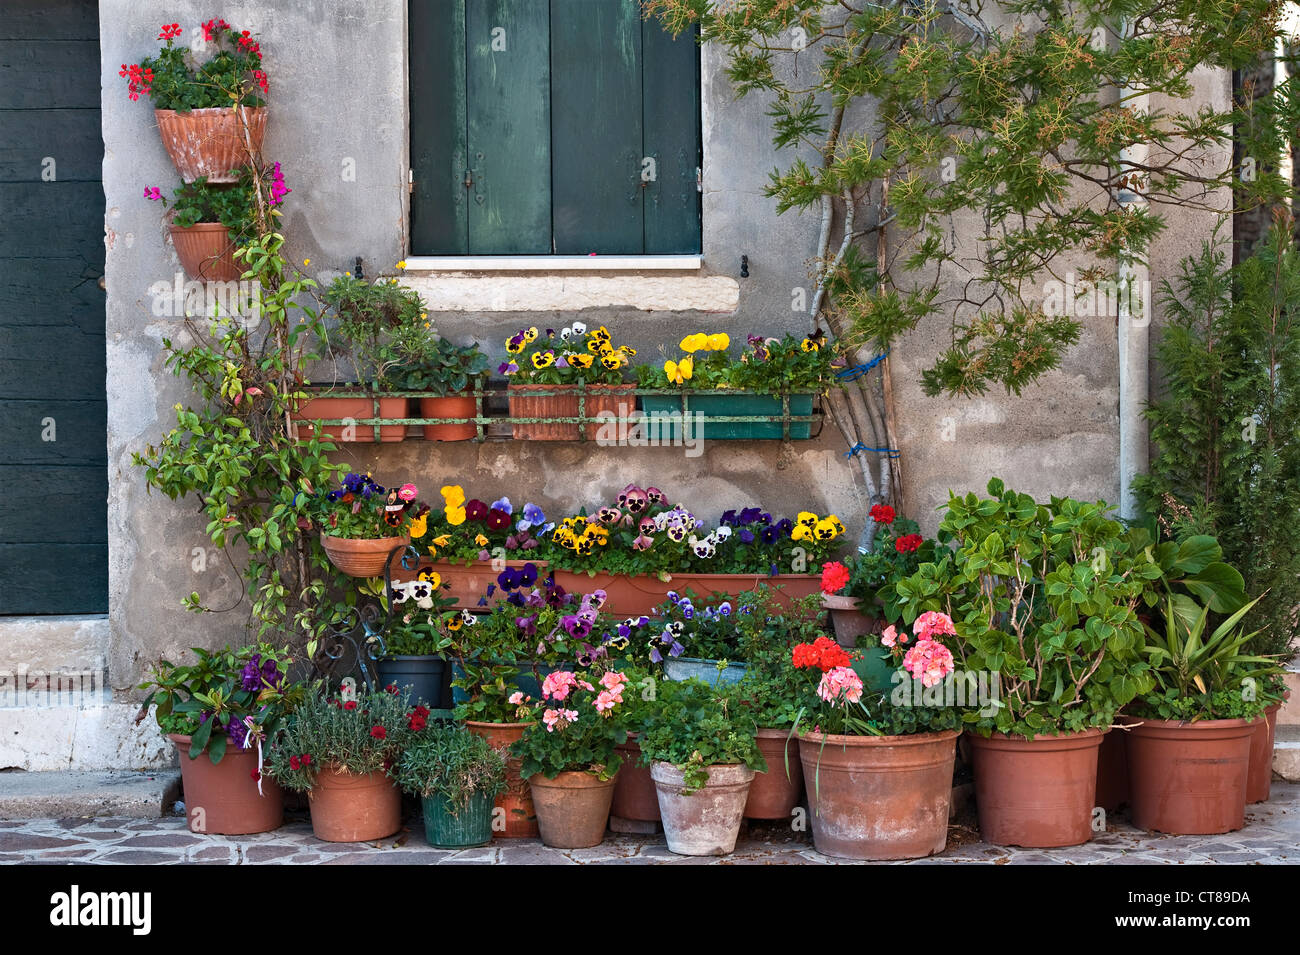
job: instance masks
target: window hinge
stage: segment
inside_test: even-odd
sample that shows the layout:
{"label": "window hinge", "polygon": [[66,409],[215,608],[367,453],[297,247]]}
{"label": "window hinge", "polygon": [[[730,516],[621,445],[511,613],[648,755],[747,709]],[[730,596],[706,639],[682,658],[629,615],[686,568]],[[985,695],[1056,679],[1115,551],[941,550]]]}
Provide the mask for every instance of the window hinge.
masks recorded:
{"label": "window hinge", "polygon": [[474,182],[472,175],[472,170],[467,169],[465,172],[462,184],[465,188],[473,188]]}

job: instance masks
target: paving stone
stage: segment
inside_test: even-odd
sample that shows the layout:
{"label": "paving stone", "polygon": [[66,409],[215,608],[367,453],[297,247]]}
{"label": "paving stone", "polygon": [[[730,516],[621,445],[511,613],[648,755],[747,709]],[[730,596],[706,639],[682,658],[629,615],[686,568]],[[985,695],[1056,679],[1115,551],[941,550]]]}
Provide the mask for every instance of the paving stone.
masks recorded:
{"label": "paving stone", "polygon": [[124,850],[107,854],[97,858],[97,862],[117,864],[156,864],[179,863],[183,861],[180,856],[166,852],[140,849],[142,850]]}
{"label": "paving stone", "polygon": [[293,855],[297,850],[296,846],[259,845],[249,846],[244,852],[243,857],[248,863],[261,863],[283,858]]}
{"label": "paving stone", "polygon": [[200,836],[168,833],[156,834],[133,835],[118,844],[123,847],[140,848],[177,848],[199,844],[203,841]]}
{"label": "paving stone", "polygon": [[37,834],[10,831],[0,832],[0,851],[8,851],[31,850],[66,847],[81,844],[76,838],[61,838]]}

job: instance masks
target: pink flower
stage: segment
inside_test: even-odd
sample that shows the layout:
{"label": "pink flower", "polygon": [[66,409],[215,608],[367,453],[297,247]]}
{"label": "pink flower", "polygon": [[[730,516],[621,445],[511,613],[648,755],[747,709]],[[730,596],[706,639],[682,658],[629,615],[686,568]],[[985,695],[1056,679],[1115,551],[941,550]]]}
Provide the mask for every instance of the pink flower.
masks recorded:
{"label": "pink flower", "polygon": [[410,483],[402,485],[398,492],[398,497],[402,500],[408,502],[414,501],[418,494],[418,490],[416,486]]}
{"label": "pink flower", "polygon": [[543,714],[542,719],[547,728],[547,732],[553,732],[556,724],[561,720],[560,711],[547,708]]}
{"label": "pink flower", "polygon": [[577,682],[577,678],[571,671],[558,671],[547,676],[544,680],[542,686],[543,699],[553,699],[559,701],[565,700]]}
{"label": "pink flower", "polygon": [[599,694],[594,704],[597,711],[604,714],[613,709],[615,705],[622,702],[621,695],[616,695],[607,690]]}
{"label": "pink flower", "polygon": [[524,695],[521,691],[517,691],[508,698],[508,702],[513,705],[520,705],[524,703]]}
{"label": "pink flower", "polygon": [[913,679],[921,679],[923,687],[930,687],[939,683],[955,669],[954,659],[950,650],[941,644],[924,636],[904,656],[903,667],[912,675]]}
{"label": "pink flower", "polygon": [[818,687],[818,694],[824,701],[832,703],[856,703],[861,699],[864,687],[856,672],[849,667],[835,667],[825,672]]}
{"label": "pink flower", "polygon": [[897,634],[895,626],[890,625],[881,633],[881,644],[886,647],[891,648],[896,644]]}
{"label": "pink flower", "polygon": [[159,187],[145,187],[143,197],[152,201],[161,201],[163,198]]}
{"label": "pink flower", "polygon": [[939,612],[927,612],[921,614],[916,620],[913,626],[914,633],[921,639],[931,638],[937,635],[956,635],[956,631],[952,620],[947,614]]}
{"label": "pink flower", "polygon": [[627,682],[627,678],[625,674],[621,672],[610,671],[606,673],[600,678],[599,682],[601,686],[612,692],[621,692],[621,687]]}

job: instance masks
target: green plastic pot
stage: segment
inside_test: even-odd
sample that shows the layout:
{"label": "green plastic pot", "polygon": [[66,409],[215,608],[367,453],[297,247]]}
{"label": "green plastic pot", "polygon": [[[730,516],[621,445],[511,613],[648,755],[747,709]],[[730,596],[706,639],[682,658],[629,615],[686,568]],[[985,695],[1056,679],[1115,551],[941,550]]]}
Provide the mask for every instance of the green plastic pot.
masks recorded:
{"label": "green plastic pot", "polygon": [[894,674],[899,668],[894,664],[890,650],[883,647],[868,647],[859,650],[863,657],[853,662],[853,669],[863,681],[865,687],[868,691],[882,694],[891,692],[896,685]]}
{"label": "green plastic pot", "polygon": [[[781,396],[746,393],[718,395],[692,395],[688,393],[687,402],[691,414],[699,413],[703,418],[703,435],[694,435],[696,440],[782,439],[783,435],[783,422],[712,422],[709,417],[746,415],[779,416],[783,413]],[[681,414],[683,405],[682,397],[675,395],[642,395],[642,409],[646,416]],[[799,416],[811,416],[813,409],[813,394],[790,394],[789,401],[789,414]],[[666,423],[653,434],[661,442],[680,441],[680,423]],[[807,422],[791,422],[789,426],[790,439],[810,439],[812,426]]]}
{"label": "green plastic pot", "polygon": [[422,797],[422,807],[426,839],[430,845],[439,848],[465,848],[489,844],[492,837],[492,819],[494,799],[477,793],[469,798],[467,805],[453,814],[446,798],[440,794]]}

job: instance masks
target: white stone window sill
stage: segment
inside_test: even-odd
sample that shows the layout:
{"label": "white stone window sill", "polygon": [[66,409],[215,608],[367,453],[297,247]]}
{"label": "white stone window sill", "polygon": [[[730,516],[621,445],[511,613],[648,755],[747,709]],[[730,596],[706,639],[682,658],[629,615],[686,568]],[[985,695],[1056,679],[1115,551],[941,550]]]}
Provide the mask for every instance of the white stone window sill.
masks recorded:
{"label": "white stone window sill", "polygon": [[566,271],[698,271],[703,264],[701,255],[553,255],[531,256],[472,256],[407,256],[405,272],[488,272],[511,271],[549,272]]}

